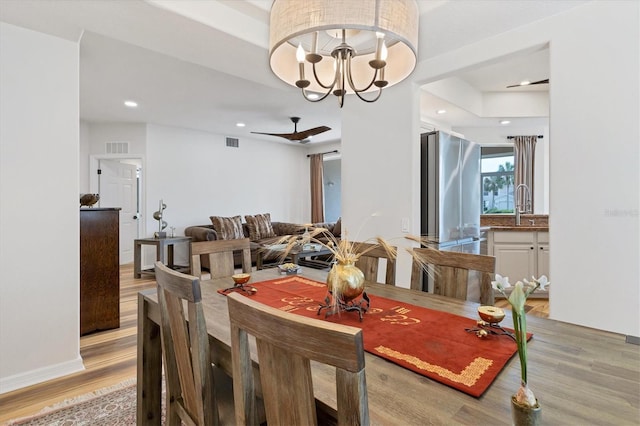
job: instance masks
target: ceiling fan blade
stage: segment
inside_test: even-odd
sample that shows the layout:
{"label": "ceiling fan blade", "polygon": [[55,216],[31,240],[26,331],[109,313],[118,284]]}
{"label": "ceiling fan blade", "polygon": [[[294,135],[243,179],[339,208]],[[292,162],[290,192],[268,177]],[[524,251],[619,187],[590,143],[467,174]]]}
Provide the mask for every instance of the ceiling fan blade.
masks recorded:
{"label": "ceiling fan blade", "polygon": [[270,133],[256,132],[252,132],[250,133],[256,134],[273,136],[280,137],[290,140],[296,140],[295,138],[297,137],[297,133]]}
{"label": "ceiling fan blade", "polygon": [[543,84],[547,84],[549,83],[549,79],[543,79],[545,80],[541,80],[534,82],[530,83],[530,85]]}
{"label": "ceiling fan blade", "polygon": [[549,83],[549,79],[543,79],[545,80],[541,80],[533,82],[532,82],[526,85],[517,84],[506,86],[506,88],[520,87],[524,87],[532,85],[543,84],[547,84]]}
{"label": "ceiling fan blade", "polygon": [[309,138],[310,136],[314,136],[321,133],[331,130],[332,129],[326,126],[319,126],[321,127],[317,127],[302,131],[295,134],[295,139],[292,140],[298,140],[298,141]]}
{"label": "ceiling fan blade", "polygon": [[[306,130],[300,132],[294,131],[294,133],[276,133],[254,132],[250,132],[254,134],[266,135],[285,138],[290,141],[296,141],[298,142],[306,140],[307,141],[302,143],[309,143],[308,139],[312,136],[331,130],[331,128],[324,126],[317,127]],[[292,121],[294,121],[295,128],[297,128],[297,117],[292,117]]]}

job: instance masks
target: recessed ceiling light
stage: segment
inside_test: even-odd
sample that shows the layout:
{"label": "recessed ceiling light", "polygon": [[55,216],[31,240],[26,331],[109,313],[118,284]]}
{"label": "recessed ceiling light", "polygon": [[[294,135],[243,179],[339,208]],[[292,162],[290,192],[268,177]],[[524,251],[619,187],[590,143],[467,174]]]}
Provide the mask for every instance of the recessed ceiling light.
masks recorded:
{"label": "recessed ceiling light", "polygon": [[317,99],[319,98],[319,94],[315,93],[310,93],[306,96],[310,99]]}
{"label": "recessed ceiling light", "polygon": [[236,125],[238,127],[245,127],[245,123],[241,122],[237,122]]}
{"label": "recessed ceiling light", "polygon": [[138,106],[137,102],[130,100],[126,100],[125,102],[124,100],[124,105],[130,108],[136,108]]}
{"label": "recessed ceiling light", "polygon": [[532,83],[528,80],[524,80],[520,82],[520,84],[521,86],[525,86],[530,84]]}
{"label": "recessed ceiling light", "polygon": [[439,109],[441,110],[437,110],[437,114],[445,114],[447,111],[444,109]]}
{"label": "recessed ceiling light", "polygon": [[502,125],[506,125],[511,123],[511,121],[509,120],[501,120],[500,123]]}

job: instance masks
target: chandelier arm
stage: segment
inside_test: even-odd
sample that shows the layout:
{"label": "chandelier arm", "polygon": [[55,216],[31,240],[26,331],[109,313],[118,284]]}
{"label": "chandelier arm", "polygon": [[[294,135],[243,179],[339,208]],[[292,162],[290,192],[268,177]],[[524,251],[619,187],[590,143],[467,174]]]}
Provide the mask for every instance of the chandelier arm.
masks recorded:
{"label": "chandelier arm", "polygon": [[370,103],[372,103],[376,101],[380,98],[382,92],[382,88],[378,88],[378,92],[376,97],[372,99],[368,99],[363,97],[360,93],[361,92],[354,92],[361,100]]}
{"label": "chandelier arm", "polygon": [[340,82],[341,84],[339,98],[339,104],[340,108],[342,108],[344,103],[344,99],[346,94],[345,87],[345,75],[346,71],[344,68],[344,60],[342,64],[342,67],[338,68],[341,69],[341,75]]}
{"label": "chandelier arm", "polygon": [[307,101],[314,102],[318,102],[324,100],[330,93],[331,95],[331,89],[330,89],[322,96],[316,99],[309,98],[305,90],[306,89],[301,89],[303,96]]}
{"label": "chandelier arm", "polygon": [[347,61],[347,72],[349,84],[351,88],[355,93],[367,91],[373,84],[376,80],[376,78],[378,74],[378,70],[374,70],[374,73],[372,78],[370,82],[366,87],[362,89],[358,89],[356,88],[352,78],[351,69],[351,57],[350,55]]}
{"label": "chandelier arm", "polygon": [[329,89],[329,91],[331,91],[335,85],[337,80],[337,73],[338,72],[334,73],[334,77],[333,81],[330,85],[326,85],[322,83],[318,76],[315,63],[313,63],[312,66],[314,78],[316,82],[320,86],[325,89]]}

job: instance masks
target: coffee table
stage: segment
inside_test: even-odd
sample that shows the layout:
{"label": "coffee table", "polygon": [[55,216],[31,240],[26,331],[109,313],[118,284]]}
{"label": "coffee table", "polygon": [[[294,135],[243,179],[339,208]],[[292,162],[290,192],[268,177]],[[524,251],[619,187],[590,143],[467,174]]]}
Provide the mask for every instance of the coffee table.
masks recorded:
{"label": "coffee table", "polygon": [[[307,266],[318,269],[323,269],[331,266],[331,262],[317,259],[309,259],[313,257],[333,254],[330,250],[319,244],[304,244],[306,245],[293,248],[287,255],[286,259],[292,263]],[[278,259],[286,246],[284,243],[279,245],[263,245],[258,251],[256,257],[256,268],[259,270],[269,267],[276,266],[277,262],[266,264],[264,263],[265,257],[273,259]]]}

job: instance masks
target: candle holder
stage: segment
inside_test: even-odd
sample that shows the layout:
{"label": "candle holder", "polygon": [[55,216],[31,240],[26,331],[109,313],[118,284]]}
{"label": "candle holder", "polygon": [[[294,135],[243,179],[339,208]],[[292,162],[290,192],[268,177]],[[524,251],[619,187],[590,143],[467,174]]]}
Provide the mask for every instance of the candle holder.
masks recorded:
{"label": "candle holder", "polygon": [[515,341],[515,335],[502,327],[498,324],[504,319],[505,315],[504,310],[498,307],[490,306],[480,306],[478,309],[478,313],[481,319],[477,321],[476,327],[464,329],[468,332],[474,332],[479,337],[485,337],[490,334],[495,335],[505,335],[511,338]]}
{"label": "candle holder", "polygon": [[346,301],[341,298],[335,298],[333,294],[329,291],[325,299],[324,304],[321,304],[316,315],[319,315],[323,309],[328,309],[325,313],[325,318],[331,315],[342,312],[358,312],[359,320],[362,321],[364,315],[370,307],[370,300],[366,292],[362,292],[360,297]]}

